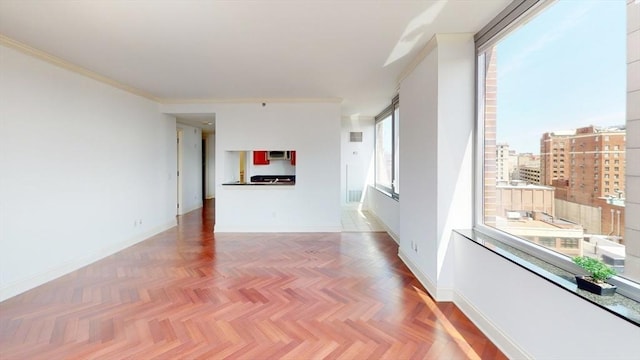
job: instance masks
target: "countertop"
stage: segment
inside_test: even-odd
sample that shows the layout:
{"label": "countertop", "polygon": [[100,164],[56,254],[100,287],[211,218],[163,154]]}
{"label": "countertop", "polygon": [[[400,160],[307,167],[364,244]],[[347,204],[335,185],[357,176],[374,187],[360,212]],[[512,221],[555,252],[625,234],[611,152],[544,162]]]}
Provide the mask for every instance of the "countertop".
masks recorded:
{"label": "countertop", "polygon": [[237,181],[235,182],[230,182],[224,183],[221,185],[230,186],[291,186],[295,185],[295,181],[289,181],[267,182],[243,182]]}

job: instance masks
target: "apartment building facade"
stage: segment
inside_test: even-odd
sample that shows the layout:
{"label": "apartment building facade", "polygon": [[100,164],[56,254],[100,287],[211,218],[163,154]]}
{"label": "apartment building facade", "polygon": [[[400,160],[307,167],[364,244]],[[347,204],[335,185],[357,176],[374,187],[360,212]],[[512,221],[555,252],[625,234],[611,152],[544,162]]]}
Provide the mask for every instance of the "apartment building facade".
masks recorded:
{"label": "apartment building facade", "polygon": [[625,160],[626,131],[624,126],[614,127],[602,127],[588,126],[569,131],[544,133],[541,139],[541,180],[544,185],[552,186],[556,188],[555,199],[561,202],[558,207],[558,215],[584,225],[587,232],[617,237],[619,242],[624,242],[624,225]]}

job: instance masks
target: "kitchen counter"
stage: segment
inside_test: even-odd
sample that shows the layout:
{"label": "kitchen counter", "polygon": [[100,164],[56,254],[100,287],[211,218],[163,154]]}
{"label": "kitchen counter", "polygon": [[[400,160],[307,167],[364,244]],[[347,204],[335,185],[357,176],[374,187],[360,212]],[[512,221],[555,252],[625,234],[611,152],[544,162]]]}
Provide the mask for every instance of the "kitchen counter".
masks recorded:
{"label": "kitchen counter", "polygon": [[228,182],[221,184],[224,185],[254,186],[285,186],[289,185],[290,186],[295,185],[295,175],[255,175],[250,177],[250,181],[246,182],[234,181],[236,182]]}
{"label": "kitchen counter", "polygon": [[291,186],[295,185],[295,181],[290,181],[268,182],[243,182],[238,181],[234,182],[230,182],[224,183],[221,185],[226,186],[279,186],[277,187],[286,186]]}

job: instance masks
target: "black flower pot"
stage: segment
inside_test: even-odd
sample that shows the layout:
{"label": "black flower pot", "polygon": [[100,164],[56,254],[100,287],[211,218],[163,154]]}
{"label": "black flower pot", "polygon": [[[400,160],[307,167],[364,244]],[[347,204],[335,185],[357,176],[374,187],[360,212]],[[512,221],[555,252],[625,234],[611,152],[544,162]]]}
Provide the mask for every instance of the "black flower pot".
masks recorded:
{"label": "black flower pot", "polygon": [[613,285],[606,283],[602,283],[602,284],[591,281],[591,277],[587,276],[576,275],[576,281],[579,289],[585,290],[595,294],[606,296],[611,296],[615,294],[617,287]]}

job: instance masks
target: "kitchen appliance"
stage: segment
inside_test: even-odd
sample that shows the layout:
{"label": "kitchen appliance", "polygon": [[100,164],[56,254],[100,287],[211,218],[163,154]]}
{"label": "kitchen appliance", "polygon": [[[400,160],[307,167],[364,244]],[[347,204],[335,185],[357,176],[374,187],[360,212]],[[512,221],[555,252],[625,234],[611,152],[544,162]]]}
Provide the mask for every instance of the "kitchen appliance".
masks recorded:
{"label": "kitchen appliance", "polygon": [[290,151],[268,151],[268,160],[290,160]]}

